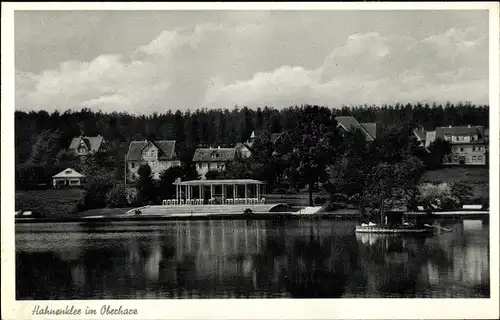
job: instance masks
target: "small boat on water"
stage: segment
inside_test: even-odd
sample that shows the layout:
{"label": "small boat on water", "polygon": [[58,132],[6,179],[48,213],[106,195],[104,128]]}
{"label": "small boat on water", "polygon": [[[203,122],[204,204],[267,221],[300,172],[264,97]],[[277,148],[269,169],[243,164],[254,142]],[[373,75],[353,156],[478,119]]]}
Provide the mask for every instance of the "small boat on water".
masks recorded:
{"label": "small boat on water", "polygon": [[371,222],[368,224],[363,223],[360,225],[356,226],[355,231],[357,233],[381,233],[404,234],[434,234],[435,232],[433,226],[427,227],[428,226],[421,227],[417,227],[411,224],[387,226],[388,225],[379,225]]}
{"label": "small boat on water", "polygon": [[381,211],[380,216],[380,222],[376,223],[371,221],[367,223],[362,223],[355,227],[355,233],[368,233],[401,234],[416,234],[435,235],[440,234],[443,232],[450,232],[451,230],[442,227],[438,225],[434,225],[430,223],[431,218],[426,215],[419,217],[415,216],[410,219],[405,215],[407,209],[394,209]]}

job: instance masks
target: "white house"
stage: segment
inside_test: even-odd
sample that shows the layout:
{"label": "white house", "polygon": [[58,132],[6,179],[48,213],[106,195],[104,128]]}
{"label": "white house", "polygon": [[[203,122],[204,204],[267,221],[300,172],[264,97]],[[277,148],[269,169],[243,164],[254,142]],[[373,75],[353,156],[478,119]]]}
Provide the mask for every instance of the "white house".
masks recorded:
{"label": "white house", "polygon": [[70,168],[68,168],[53,176],[53,186],[54,188],[65,187],[77,187],[81,186],[84,182],[85,176]]}

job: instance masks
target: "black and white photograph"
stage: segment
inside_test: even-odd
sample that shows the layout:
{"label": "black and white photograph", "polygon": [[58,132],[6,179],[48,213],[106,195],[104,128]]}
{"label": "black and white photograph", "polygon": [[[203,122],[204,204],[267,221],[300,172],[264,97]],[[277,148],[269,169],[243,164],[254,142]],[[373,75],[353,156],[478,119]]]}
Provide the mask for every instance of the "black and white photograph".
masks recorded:
{"label": "black and white photograph", "polygon": [[[370,315],[366,298],[389,301],[457,301],[490,303],[498,298],[498,88],[490,80],[498,81],[498,26],[492,30],[492,9],[498,15],[498,3],[479,3],[476,9],[470,2],[466,9],[388,9],[355,9],[262,8],[258,9],[191,8],[121,9],[76,9],[45,6],[43,10],[11,8],[12,66],[2,66],[2,83],[12,83],[2,90],[2,189],[2,234],[2,257],[2,280],[10,278],[12,301],[30,304],[18,316],[31,318],[113,316],[147,318],[162,301],[224,301],[282,301],[334,301],[337,310],[347,300],[352,311]],[[498,309],[483,308],[483,318],[498,316]],[[148,311],[130,306],[139,301],[151,303]],[[89,307],[94,300],[121,302]],[[88,301],[77,310],[70,301]],[[251,315],[235,309],[233,318]],[[3,96],[11,87],[13,93],[6,104]],[[493,47],[497,61],[491,65]]]}

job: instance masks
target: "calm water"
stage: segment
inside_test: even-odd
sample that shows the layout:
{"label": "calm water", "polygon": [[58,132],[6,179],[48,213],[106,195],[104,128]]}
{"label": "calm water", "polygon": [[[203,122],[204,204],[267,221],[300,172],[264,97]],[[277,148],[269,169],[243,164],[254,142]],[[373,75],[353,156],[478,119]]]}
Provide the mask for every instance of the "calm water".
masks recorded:
{"label": "calm water", "polygon": [[169,298],[273,298],[402,297],[489,297],[489,227],[478,221],[466,221],[447,225],[453,232],[431,237],[402,237],[353,234],[355,222],[323,221],[296,221],[283,222],[261,221],[201,221],[165,222],[154,225],[113,225],[88,230],[76,224],[29,224],[16,226],[16,299],[140,299]]}

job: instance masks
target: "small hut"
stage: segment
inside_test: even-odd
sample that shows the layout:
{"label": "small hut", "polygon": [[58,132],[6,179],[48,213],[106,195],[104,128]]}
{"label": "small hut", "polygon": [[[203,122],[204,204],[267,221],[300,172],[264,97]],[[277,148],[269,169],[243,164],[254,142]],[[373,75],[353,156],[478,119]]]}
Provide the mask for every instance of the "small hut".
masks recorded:
{"label": "small hut", "polygon": [[81,187],[84,182],[85,176],[83,175],[71,168],[68,168],[53,176],[53,188],[70,187]]}

